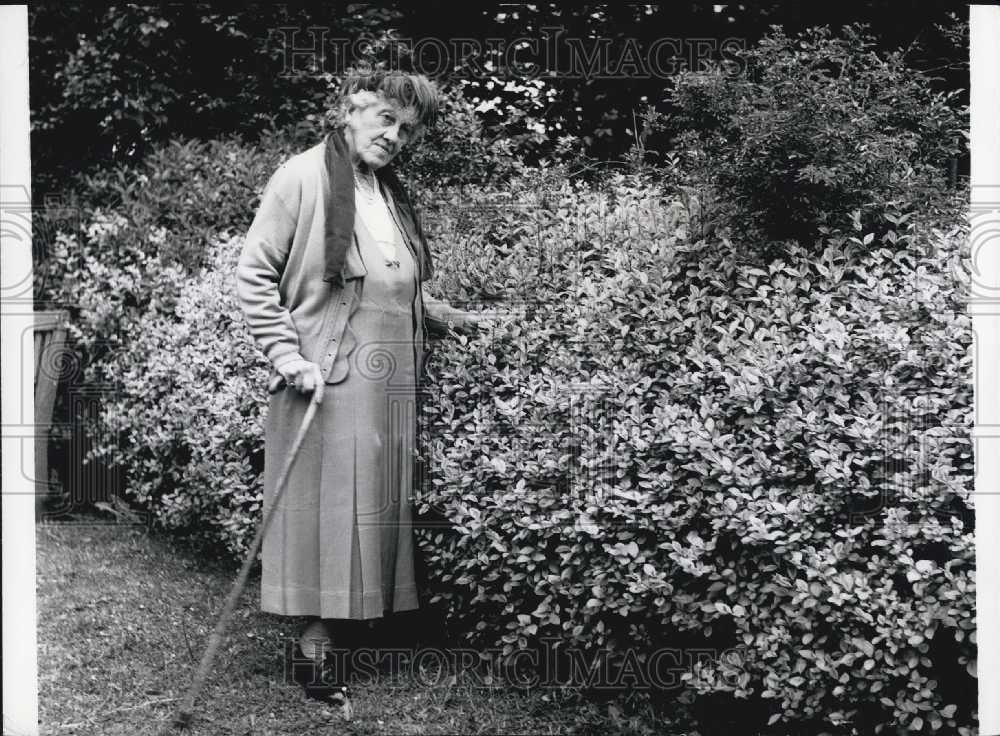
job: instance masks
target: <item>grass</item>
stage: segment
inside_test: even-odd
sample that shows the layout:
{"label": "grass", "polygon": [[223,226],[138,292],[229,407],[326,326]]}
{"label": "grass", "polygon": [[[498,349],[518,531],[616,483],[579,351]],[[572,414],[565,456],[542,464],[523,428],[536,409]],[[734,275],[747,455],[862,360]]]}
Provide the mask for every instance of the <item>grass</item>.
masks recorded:
{"label": "grass", "polygon": [[[159,733],[170,724],[195,670],[217,616],[235,578],[235,564],[207,559],[139,526],[104,522],[93,516],[89,523],[40,524],[37,529],[40,733],[56,736],[144,736]],[[186,733],[192,736],[268,736],[314,734],[550,734],[665,733],[649,716],[625,718],[620,704],[596,704],[559,690],[521,691],[490,685],[463,672],[446,676],[410,668],[380,676],[353,689],[352,711],[307,699],[284,675],[284,646],[295,638],[303,621],[259,612],[259,579],[251,579]]]}

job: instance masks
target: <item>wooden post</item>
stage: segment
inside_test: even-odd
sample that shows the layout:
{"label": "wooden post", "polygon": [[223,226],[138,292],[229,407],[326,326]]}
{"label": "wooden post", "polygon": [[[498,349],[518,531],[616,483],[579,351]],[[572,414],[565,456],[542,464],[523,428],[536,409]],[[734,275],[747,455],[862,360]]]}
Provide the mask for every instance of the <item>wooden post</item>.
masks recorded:
{"label": "wooden post", "polygon": [[34,370],[35,462],[36,504],[41,504],[50,493],[48,463],[48,442],[47,433],[51,425],[59,378],[60,356],[65,343],[67,313],[63,311],[34,312]]}

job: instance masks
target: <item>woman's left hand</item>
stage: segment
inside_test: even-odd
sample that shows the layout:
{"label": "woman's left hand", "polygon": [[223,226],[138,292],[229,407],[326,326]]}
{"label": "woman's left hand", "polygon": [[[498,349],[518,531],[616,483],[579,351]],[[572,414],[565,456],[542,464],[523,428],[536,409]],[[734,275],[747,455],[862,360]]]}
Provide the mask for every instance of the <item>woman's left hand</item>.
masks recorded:
{"label": "woman's left hand", "polygon": [[466,311],[452,307],[446,302],[428,295],[424,297],[424,304],[426,312],[428,329],[432,335],[441,336],[452,334],[471,336],[486,328],[496,326],[505,319],[513,317],[512,313],[495,311],[484,312],[478,311]]}
{"label": "woman's left hand", "polygon": [[463,312],[461,325],[455,329],[460,333],[470,333],[474,334],[491,327],[495,327],[512,318],[511,313],[499,312]]}

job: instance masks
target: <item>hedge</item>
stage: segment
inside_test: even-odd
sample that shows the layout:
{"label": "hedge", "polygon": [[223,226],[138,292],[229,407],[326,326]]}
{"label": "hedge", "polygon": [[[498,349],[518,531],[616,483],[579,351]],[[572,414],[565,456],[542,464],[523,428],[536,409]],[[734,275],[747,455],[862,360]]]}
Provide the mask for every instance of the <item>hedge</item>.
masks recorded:
{"label": "hedge", "polygon": [[[682,675],[691,702],[727,702],[748,729],[776,724],[842,733],[878,733],[891,724],[917,731],[969,732],[974,719],[974,643],[970,324],[952,275],[965,241],[964,225],[931,231],[890,212],[884,236],[831,236],[820,258],[792,243],[782,259],[754,262],[733,256],[748,249],[723,239],[711,242],[680,240],[642,212],[639,193],[620,185],[604,187],[614,198],[565,190],[557,205],[534,211],[536,231],[524,235],[505,270],[495,248],[456,245],[468,279],[468,252],[495,262],[482,277],[515,293],[525,282],[534,299],[512,326],[463,346],[443,346],[430,366],[435,386],[424,410],[429,473],[422,511],[449,524],[421,533],[437,600],[472,641],[510,653],[554,641],[594,656],[606,648],[623,666],[634,653],[640,669],[666,647],[724,653]],[[525,277],[524,264],[540,257],[556,269]]]}

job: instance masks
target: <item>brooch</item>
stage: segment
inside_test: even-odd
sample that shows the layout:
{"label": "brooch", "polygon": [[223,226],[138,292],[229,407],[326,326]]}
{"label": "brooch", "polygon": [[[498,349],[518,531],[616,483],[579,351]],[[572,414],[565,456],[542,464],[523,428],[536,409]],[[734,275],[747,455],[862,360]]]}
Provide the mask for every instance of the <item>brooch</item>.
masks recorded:
{"label": "brooch", "polygon": [[392,260],[386,258],[385,263],[386,266],[392,268],[392,267],[399,268],[400,264],[399,260],[392,259]]}

